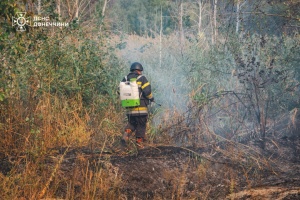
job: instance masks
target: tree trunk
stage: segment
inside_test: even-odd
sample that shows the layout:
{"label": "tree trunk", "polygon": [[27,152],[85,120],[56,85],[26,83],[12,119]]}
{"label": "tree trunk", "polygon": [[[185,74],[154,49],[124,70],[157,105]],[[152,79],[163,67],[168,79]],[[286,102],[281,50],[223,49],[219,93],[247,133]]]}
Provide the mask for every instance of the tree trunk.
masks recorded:
{"label": "tree trunk", "polygon": [[198,35],[202,34],[201,33],[202,27],[202,0],[198,0],[199,11],[198,22]]}
{"label": "tree trunk", "polygon": [[183,24],[183,4],[184,3],[180,2],[180,15],[179,24],[180,38],[181,45],[183,45],[184,41],[184,37]]}
{"label": "tree trunk", "polygon": [[104,18],[107,5],[107,2],[109,1],[105,0],[104,3],[102,10],[101,16],[102,20],[101,18],[100,31],[101,31],[103,25],[102,25]]}
{"label": "tree trunk", "polygon": [[38,0],[37,9],[38,16],[39,15],[41,15],[41,0]]}
{"label": "tree trunk", "polygon": [[214,0],[214,18],[213,16],[214,24],[214,35],[213,33],[214,37],[214,42],[216,42],[216,39],[218,35],[217,24],[217,0]]}
{"label": "tree trunk", "polygon": [[102,10],[102,18],[104,18],[107,5],[107,0],[105,0],[104,3]]}
{"label": "tree trunk", "polygon": [[214,20],[213,13],[209,16],[211,17],[210,22],[211,32],[210,36],[211,34],[211,39],[213,45],[215,42],[214,33],[214,29],[213,20],[214,22],[213,18]]}
{"label": "tree trunk", "polygon": [[238,35],[240,23],[240,0],[237,0],[236,16],[236,32]]}
{"label": "tree trunk", "polygon": [[75,13],[75,17],[77,20],[78,22],[79,18],[79,0],[76,0],[76,5],[75,3],[76,8],[74,9],[76,9]]}
{"label": "tree trunk", "polygon": [[162,6],[161,6],[160,21],[160,39],[159,54],[159,64],[160,68],[158,69],[161,69],[162,65],[162,33],[163,23],[162,10]]}

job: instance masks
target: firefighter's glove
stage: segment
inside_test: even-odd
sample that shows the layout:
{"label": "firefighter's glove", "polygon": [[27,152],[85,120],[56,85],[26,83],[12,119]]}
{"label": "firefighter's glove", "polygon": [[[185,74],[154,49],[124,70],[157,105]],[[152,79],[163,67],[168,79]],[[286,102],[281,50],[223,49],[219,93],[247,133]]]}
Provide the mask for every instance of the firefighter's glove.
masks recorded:
{"label": "firefighter's glove", "polygon": [[150,100],[150,102],[154,102],[154,97],[148,100]]}
{"label": "firefighter's glove", "polygon": [[153,108],[155,103],[154,101],[150,101],[150,108]]}

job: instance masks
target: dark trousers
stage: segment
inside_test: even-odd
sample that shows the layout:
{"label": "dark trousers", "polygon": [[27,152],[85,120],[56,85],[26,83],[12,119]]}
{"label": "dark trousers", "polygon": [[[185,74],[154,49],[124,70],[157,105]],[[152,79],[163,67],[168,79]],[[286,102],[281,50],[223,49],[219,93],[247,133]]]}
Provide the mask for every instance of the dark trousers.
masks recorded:
{"label": "dark trousers", "polygon": [[127,115],[128,121],[128,123],[125,129],[130,129],[133,133],[135,130],[136,137],[146,138],[145,137],[146,129],[146,125],[148,117],[148,115],[144,115],[136,116]]}

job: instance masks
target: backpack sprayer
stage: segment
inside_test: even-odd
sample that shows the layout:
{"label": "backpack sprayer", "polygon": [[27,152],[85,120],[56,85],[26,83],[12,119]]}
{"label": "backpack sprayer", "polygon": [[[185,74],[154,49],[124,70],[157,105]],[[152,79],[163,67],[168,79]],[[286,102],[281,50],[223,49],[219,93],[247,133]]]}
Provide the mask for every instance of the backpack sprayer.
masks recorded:
{"label": "backpack sprayer", "polygon": [[122,105],[123,108],[139,106],[140,104],[140,100],[138,86],[136,82],[137,79],[135,78],[131,78],[130,81],[127,81],[127,77],[124,78],[126,78],[126,82],[120,82],[120,86],[119,84],[120,90],[120,97]]}
{"label": "backpack sprayer", "polygon": [[[140,105],[140,99],[138,86],[136,82],[141,76],[139,76],[136,78],[131,78],[129,82],[127,79],[127,76],[125,77],[126,81],[124,82],[120,82],[119,89],[120,87],[120,96],[122,107],[126,108],[131,107],[135,107]],[[154,101],[152,102],[161,107],[161,104],[159,104]]]}

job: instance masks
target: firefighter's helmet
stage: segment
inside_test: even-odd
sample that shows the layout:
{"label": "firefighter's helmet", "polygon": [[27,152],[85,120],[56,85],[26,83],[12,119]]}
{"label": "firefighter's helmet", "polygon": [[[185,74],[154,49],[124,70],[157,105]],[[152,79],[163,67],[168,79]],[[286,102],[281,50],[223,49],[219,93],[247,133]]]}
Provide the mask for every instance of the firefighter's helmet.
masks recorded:
{"label": "firefighter's helmet", "polygon": [[131,71],[138,70],[143,71],[143,67],[140,63],[136,62],[135,62],[131,65],[130,70]]}

